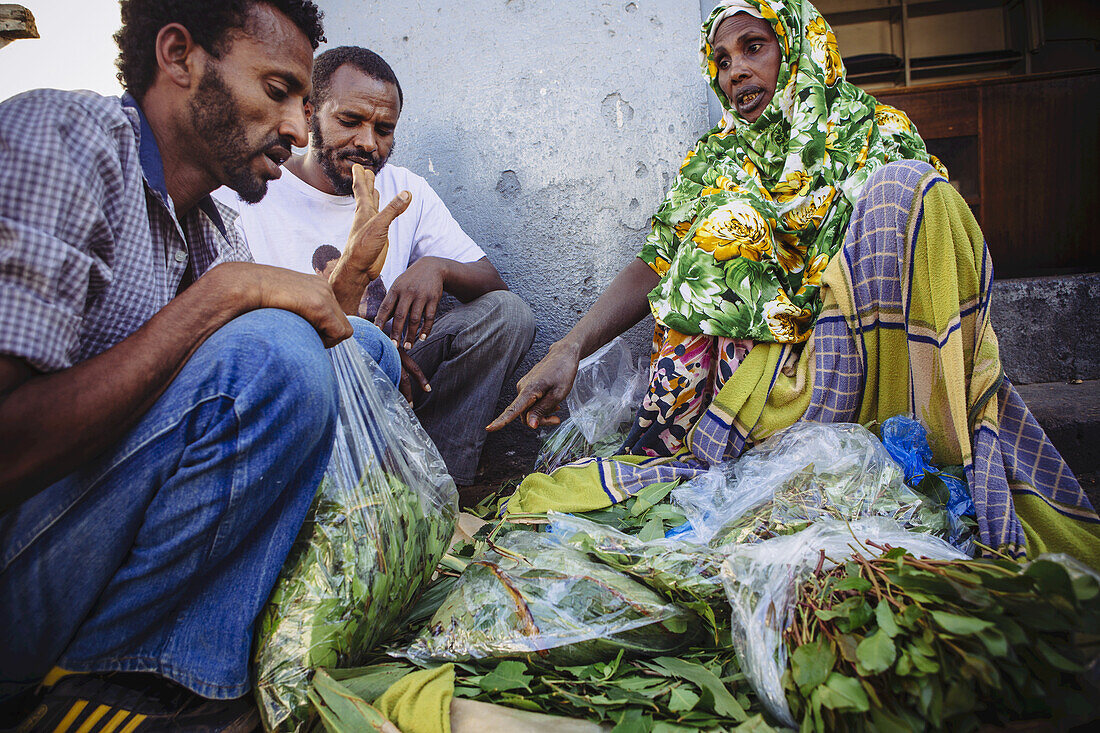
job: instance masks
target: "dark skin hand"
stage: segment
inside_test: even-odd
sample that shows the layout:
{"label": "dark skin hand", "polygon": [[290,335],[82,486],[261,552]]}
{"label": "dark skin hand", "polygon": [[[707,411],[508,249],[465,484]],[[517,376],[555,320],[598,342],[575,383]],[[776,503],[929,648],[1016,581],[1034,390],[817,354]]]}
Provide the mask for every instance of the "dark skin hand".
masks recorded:
{"label": "dark skin hand", "polygon": [[517,398],[485,429],[491,432],[499,430],[522,414],[525,422],[531,429],[559,424],[561,419],[552,414],[571,391],[580,360],[636,324],[649,313],[648,294],[661,279],[651,268],[639,259],[633,259],[616,277],[596,302],[566,336],[551,346],[546,356],[531,369],[517,384]]}
{"label": "dark skin hand", "polygon": [[346,314],[355,315],[369,283],[380,275],[388,252],[388,227],[396,217],[405,211],[411,202],[411,194],[404,190],[383,209],[383,216],[379,216],[379,195],[375,187],[375,177],[372,171],[359,164],[355,164],[352,169],[353,179],[353,193],[356,204],[352,225],[346,245],[329,278],[335,296]]}
{"label": "dark skin hand", "polygon": [[314,325],[326,347],[351,336],[353,330],[327,283],[318,277],[251,263],[225,263],[212,268],[129,337],[96,356],[67,369],[49,374],[39,373],[21,359],[0,355],[0,511],[18,504],[115,444],[156,401],[201,343],[217,329],[239,315],[258,308],[279,308],[296,313]]}
{"label": "dark skin hand", "polygon": [[374,322],[381,328],[392,318],[390,334],[395,343],[407,351],[419,340],[425,340],[432,330],[439,302],[445,290],[462,302],[469,302],[491,291],[508,289],[497,271],[486,257],[471,263],[461,263],[445,258],[427,256],[419,259],[395,280],[387,292]]}
{"label": "dark skin hand", "polygon": [[425,392],[431,392],[429,381],[408,352],[416,342],[425,340],[432,330],[440,299],[445,291],[464,302],[469,302],[486,293],[507,288],[496,269],[486,258],[470,263],[460,263],[450,259],[427,256],[417,260],[393,282],[381,304],[375,320],[376,325],[385,330],[386,322],[393,318],[388,333],[399,349],[403,368],[399,389],[411,404],[413,398],[412,379]]}

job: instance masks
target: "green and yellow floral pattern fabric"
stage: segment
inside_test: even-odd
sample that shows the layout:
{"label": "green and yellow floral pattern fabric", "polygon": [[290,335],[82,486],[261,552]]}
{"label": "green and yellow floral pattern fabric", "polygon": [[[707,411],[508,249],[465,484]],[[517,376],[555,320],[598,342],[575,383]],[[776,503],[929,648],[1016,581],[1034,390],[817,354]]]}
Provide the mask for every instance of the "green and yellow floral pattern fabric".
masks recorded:
{"label": "green and yellow floral pattern fabric", "polygon": [[[648,297],[657,322],[682,334],[702,334],[767,342],[798,343],[808,339],[822,304],[819,295],[821,273],[842,244],[851,209],[870,173],[885,162],[904,159],[931,160],[915,128],[902,111],[881,104],[847,80],[833,32],[817,10],[806,0],[730,0],[719,4],[702,28],[703,71],[725,110],[722,122],[702,138],[684,160],[669,193],[653,219],[653,228],[639,255],[662,279]],[[751,124],[739,115],[719,87],[710,39],[732,4],[756,8],[775,30],[782,56],[775,94],[760,118]]]}

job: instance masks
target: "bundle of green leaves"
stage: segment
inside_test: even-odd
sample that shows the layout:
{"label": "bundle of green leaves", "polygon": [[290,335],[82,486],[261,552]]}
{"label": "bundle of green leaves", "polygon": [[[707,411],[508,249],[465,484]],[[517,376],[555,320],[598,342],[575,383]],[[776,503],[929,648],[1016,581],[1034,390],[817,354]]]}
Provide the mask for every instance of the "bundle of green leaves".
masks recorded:
{"label": "bundle of green leaves", "polygon": [[517,657],[550,666],[588,663],[613,658],[620,649],[632,654],[654,655],[676,651],[690,642],[697,630],[698,620],[690,613],[670,603],[650,589],[564,545],[545,534],[520,529],[502,536],[490,551],[469,562],[450,593],[422,631],[401,654],[421,662]]}
{"label": "bundle of green leaves", "polygon": [[716,612],[721,614],[728,605],[719,574],[724,557],[713,548],[672,540],[659,539],[646,541],[583,517],[550,512],[548,516],[554,533],[566,543],[606,565],[629,575],[699,615],[713,632],[717,630]]}
{"label": "bundle of green leaves", "polygon": [[1095,690],[1089,691],[1081,678],[1085,663],[1097,655],[1100,636],[1100,584],[1093,575],[1075,569],[1072,563],[1041,559],[1026,567],[1011,561],[934,561],[917,559],[897,548],[874,559],[859,557],[814,576],[800,588],[794,622],[786,633],[790,666],[784,680],[788,701],[803,731],[876,731],[974,730],[982,724],[1048,717],[1063,723],[1100,714]]}
{"label": "bundle of green leaves", "polygon": [[326,476],[259,622],[253,661],[256,694],[265,724],[271,730],[297,730],[311,715],[307,693],[314,668],[356,665],[372,648],[392,635],[431,577],[454,532],[454,513],[435,506],[391,473],[381,471],[364,477],[355,491],[339,492]]}

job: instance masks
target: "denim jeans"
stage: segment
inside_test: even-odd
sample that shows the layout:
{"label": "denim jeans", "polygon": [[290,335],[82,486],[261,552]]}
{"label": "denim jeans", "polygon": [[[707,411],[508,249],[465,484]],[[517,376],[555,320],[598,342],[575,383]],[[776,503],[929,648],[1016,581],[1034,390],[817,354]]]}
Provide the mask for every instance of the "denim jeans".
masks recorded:
{"label": "denim jeans", "polygon": [[487,435],[485,427],[498,412],[497,405],[505,380],[510,376],[533,342],[535,327],[533,312],[523,300],[510,291],[492,291],[468,303],[458,305],[438,319],[427,339],[416,343],[409,353],[428,378],[433,391],[424,393],[414,385],[414,406],[416,415],[439,450],[455,483],[463,487],[474,483],[479,460]]}
{"label": "denim jeans", "polygon": [[[35,683],[55,664],[68,670],[152,672],[210,698],[235,698],[249,691],[248,666],[253,623],[263,607],[320,482],[332,448],[337,410],[337,390],[332,366],[314,329],[300,317],[278,309],[248,312],[220,329],[199,347],[161,397],[119,443],[78,470],[0,517],[0,699]],[[355,338],[396,382],[400,360],[391,342],[371,324],[355,318]]]}

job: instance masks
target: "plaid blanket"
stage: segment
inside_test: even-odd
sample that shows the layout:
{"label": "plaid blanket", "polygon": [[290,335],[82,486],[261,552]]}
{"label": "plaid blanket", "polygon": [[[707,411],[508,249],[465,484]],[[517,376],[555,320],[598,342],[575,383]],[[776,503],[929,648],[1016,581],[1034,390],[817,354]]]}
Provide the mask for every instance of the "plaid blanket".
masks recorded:
{"label": "plaid blanket", "polygon": [[935,461],[942,465],[964,465],[983,545],[1016,557],[1050,551],[1066,552],[1100,568],[1100,521],[1083,491],[1004,373],[989,315],[992,264],[981,232],[966,204],[942,176],[924,162],[904,161],[881,167],[869,181],[853,213],[842,249],[823,274],[824,304],[812,337],[799,355],[786,344],[756,344],[695,424],[682,451],[669,459],[634,456],[581,460],[551,473],[528,475],[505,507],[505,512],[588,511],[619,502],[653,482],[696,477],[716,463],[735,459],[748,446],[798,421],[879,423],[898,413],[914,414],[928,429]]}

